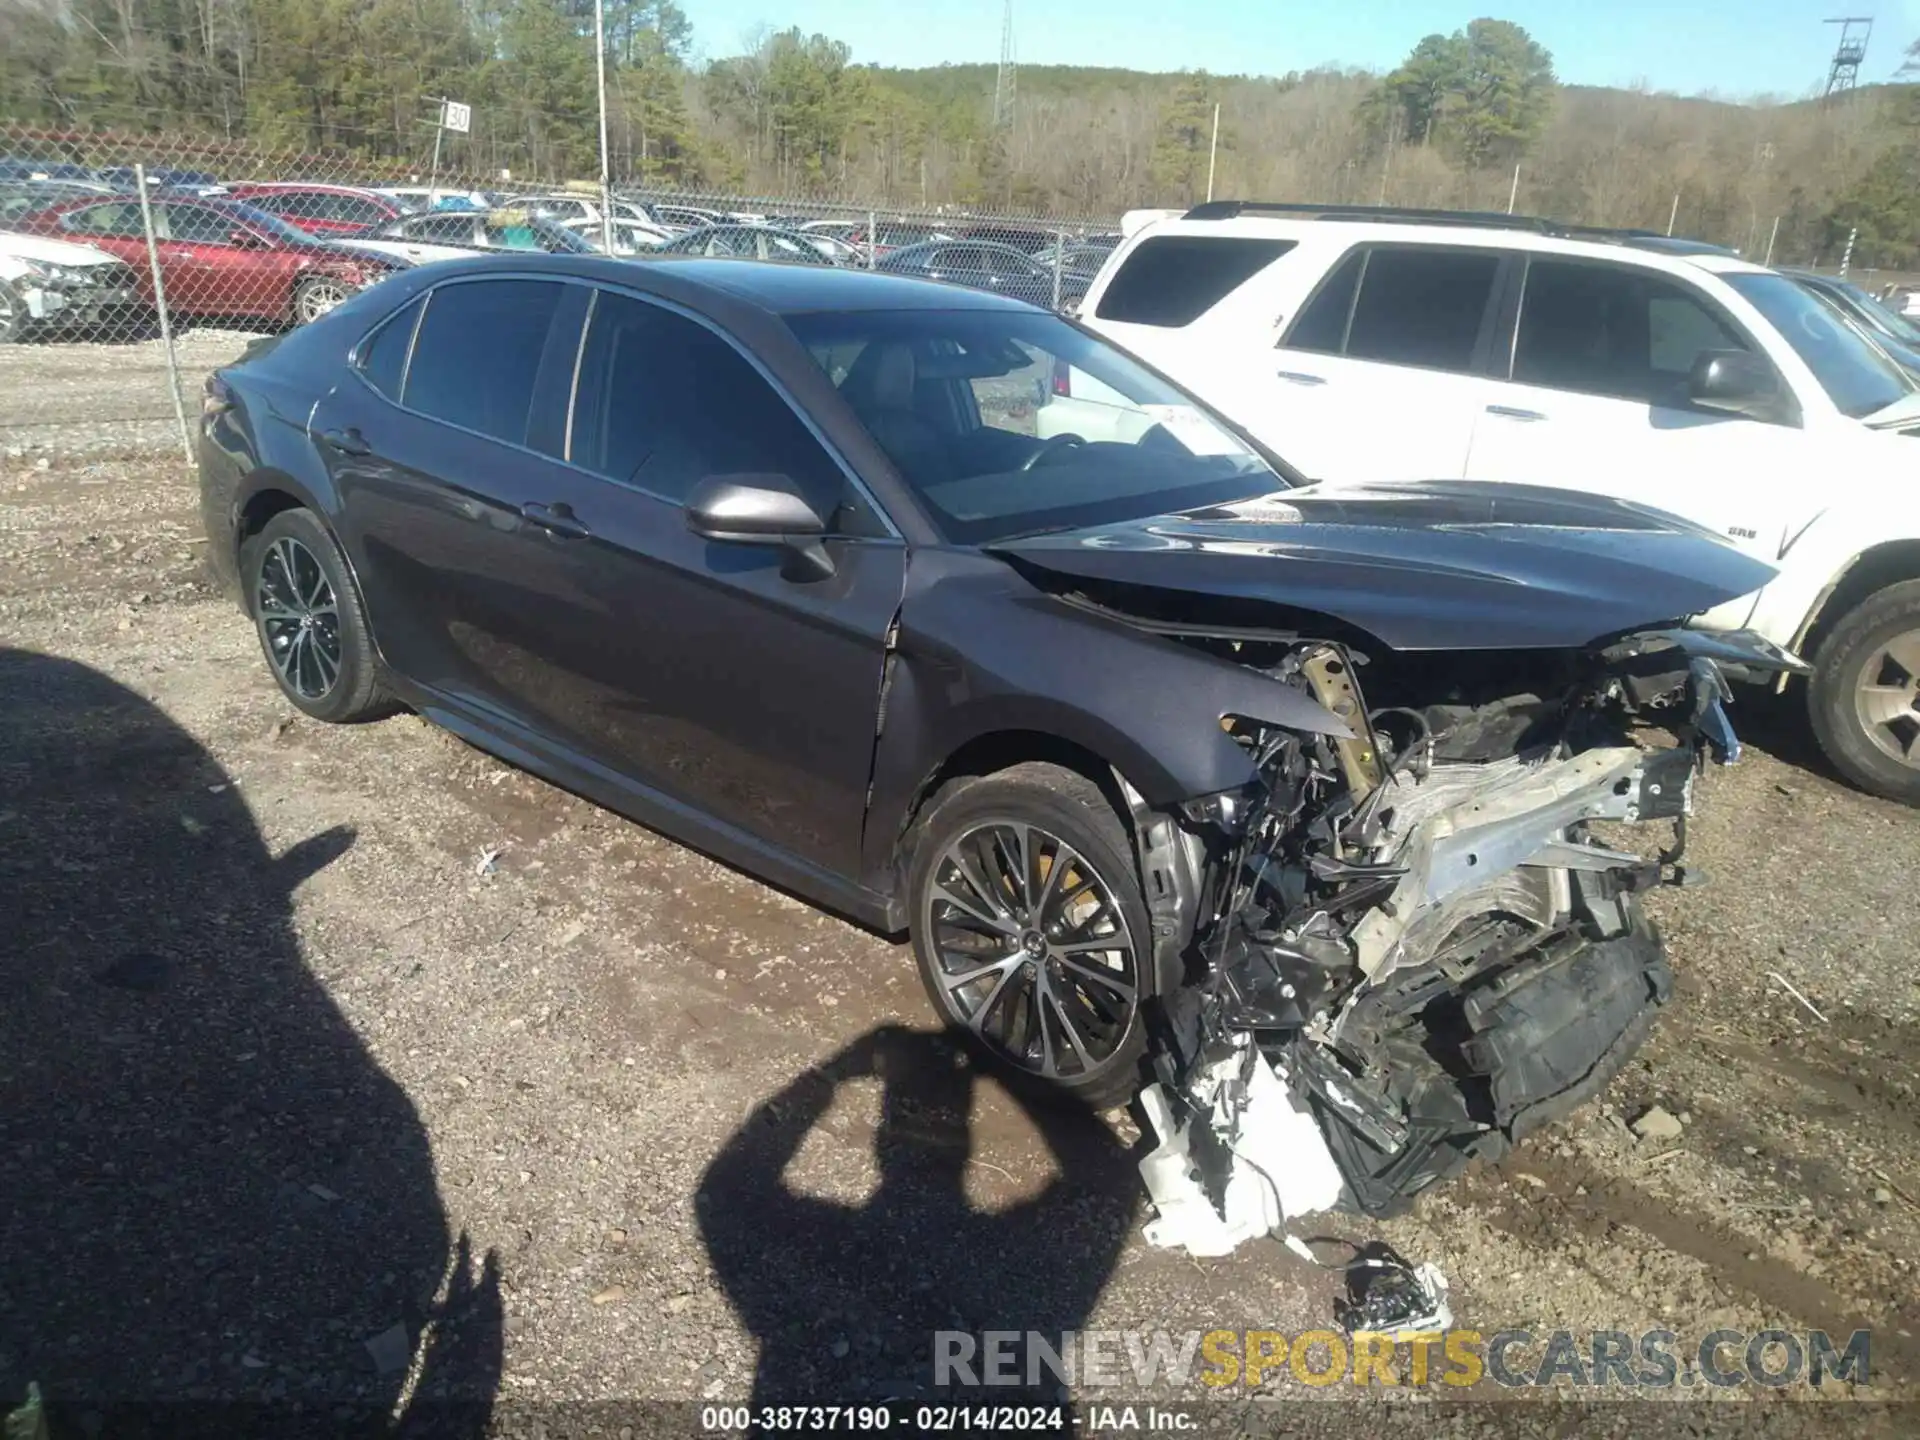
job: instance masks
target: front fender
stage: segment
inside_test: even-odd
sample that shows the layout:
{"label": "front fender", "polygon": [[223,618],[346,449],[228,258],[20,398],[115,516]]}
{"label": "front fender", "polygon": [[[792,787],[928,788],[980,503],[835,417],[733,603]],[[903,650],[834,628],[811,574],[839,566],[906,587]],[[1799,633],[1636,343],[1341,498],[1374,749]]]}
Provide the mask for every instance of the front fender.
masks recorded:
{"label": "front fender", "polygon": [[862,864],[871,882],[885,877],[910,808],[930,777],[964,745],[987,736],[1017,732],[1068,741],[1112,766],[1155,808],[1246,785],[1256,777],[1246,753],[1222,728],[1223,717],[1241,715],[1301,731],[1341,736],[1352,733],[1342,720],[1303,693],[1234,663],[1062,604],[1032,588],[1001,561],[965,552],[917,552],[910,566],[878,734]]}
{"label": "front fender", "polygon": [[1920,545],[1920,500],[1877,506],[1871,517],[1863,516],[1856,506],[1837,506],[1824,511],[1791,538],[1780,559],[1780,574],[1762,590],[1746,627],[1794,651],[1803,644],[1828,597],[1862,558],[1889,545]]}

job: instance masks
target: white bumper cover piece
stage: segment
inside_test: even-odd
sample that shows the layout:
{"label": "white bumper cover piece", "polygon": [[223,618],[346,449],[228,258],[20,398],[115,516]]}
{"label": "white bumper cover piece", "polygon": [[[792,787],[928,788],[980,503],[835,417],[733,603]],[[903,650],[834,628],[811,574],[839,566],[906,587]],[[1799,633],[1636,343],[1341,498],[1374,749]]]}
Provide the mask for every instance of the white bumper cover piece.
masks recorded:
{"label": "white bumper cover piece", "polygon": [[[1138,1165],[1157,1215],[1144,1229],[1145,1240],[1156,1247],[1185,1249],[1194,1256],[1223,1256],[1246,1240],[1271,1234],[1293,1217],[1333,1208],[1341,1197],[1343,1177],[1315,1119],[1294,1104],[1287,1083],[1243,1034],[1230,1054],[1204,1068],[1188,1090],[1195,1104],[1187,1124],[1177,1123],[1173,1104],[1162,1085],[1150,1085],[1140,1099],[1159,1144]],[[1196,1144],[1232,1156],[1218,1204],[1201,1182],[1202,1164],[1193,1152]]]}

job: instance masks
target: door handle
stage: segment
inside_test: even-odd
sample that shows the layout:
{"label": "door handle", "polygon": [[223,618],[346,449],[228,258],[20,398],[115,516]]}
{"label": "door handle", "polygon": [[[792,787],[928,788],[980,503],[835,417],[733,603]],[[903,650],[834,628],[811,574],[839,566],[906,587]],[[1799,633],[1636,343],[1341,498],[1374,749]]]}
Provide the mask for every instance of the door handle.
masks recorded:
{"label": "door handle", "polygon": [[1303,386],[1321,386],[1327,383],[1325,377],[1307,372],[1281,370],[1276,372],[1277,378],[1292,384]]}
{"label": "door handle", "polygon": [[572,539],[584,539],[591,535],[590,529],[576,517],[570,506],[563,502],[548,504],[530,502],[520,506],[520,513],[525,520],[559,538]]}
{"label": "door handle", "polygon": [[1523,408],[1500,405],[1488,405],[1485,412],[1490,415],[1522,422],[1537,422],[1547,420],[1548,416],[1541,412]]}
{"label": "door handle", "polygon": [[331,448],[343,454],[354,456],[365,456],[371,454],[371,448],[357,428],[348,427],[343,429],[330,429],[323,432],[319,438]]}

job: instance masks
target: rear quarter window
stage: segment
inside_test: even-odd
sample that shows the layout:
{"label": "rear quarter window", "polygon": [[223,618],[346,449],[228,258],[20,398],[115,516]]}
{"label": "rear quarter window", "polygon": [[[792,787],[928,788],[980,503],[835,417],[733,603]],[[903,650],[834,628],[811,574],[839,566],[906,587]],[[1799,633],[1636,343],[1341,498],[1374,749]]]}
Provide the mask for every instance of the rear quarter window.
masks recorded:
{"label": "rear quarter window", "polygon": [[1273,262],[1296,247],[1292,240],[1230,236],[1166,235],[1147,238],[1126,257],[1100,297],[1094,314],[1098,319],[1171,328],[1188,325]]}

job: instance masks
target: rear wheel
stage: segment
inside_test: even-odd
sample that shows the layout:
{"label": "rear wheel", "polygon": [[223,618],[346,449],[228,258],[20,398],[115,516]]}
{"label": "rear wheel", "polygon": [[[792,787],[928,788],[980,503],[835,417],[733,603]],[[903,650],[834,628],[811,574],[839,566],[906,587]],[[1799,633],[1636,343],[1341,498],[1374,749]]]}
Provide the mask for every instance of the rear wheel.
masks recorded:
{"label": "rear wheel", "polygon": [[1820,644],[1808,693],[1811,723],[1823,751],[1846,778],[1870,793],[1920,806],[1920,579],[1888,587],[1872,595],[1841,618]]}
{"label": "rear wheel", "polygon": [[382,684],[364,610],[342,553],[326,527],[309,510],[293,509],[276,514],[241,550],[241,577],[265,658],[282,692],[299,710],[316,719],[339,724],[369,719],[391,712],[393,705]]}
{"label": "rear wheel", "polygon": [[1050,764],[1031,763],[951,784],[937,796],[919,830],[909,882],[912,937],[921,978],[943,1020],[960,1029],[1013,1081],[1099,1108],[1123,1104],[1139,1089],[1146,1037],[1142,1006],[1152,991],[1151,934],[1126,828],[1097,786],[1081,775]]}

